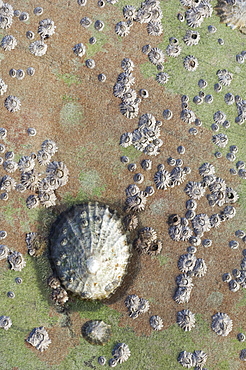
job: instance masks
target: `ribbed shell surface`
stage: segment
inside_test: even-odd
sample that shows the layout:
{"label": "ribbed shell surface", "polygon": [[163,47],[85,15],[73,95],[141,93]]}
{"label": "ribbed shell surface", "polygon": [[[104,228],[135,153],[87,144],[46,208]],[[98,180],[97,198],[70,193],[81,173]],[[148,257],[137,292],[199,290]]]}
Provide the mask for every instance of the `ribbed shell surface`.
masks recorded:
{"label": "ribbed shell surface", "polygon": [[58,276],[66,290],[79,294],[82,298],[93,299],[103,299],[109,297],[116,289],[120,285],[125,274],[130,254],[130,247],[123,229],[120,218],[115,211],[110,210],[108,206],[97,203],[88,203],[77,205],[62,213],[54,224],[50,236],[50,256],[53,262]]}

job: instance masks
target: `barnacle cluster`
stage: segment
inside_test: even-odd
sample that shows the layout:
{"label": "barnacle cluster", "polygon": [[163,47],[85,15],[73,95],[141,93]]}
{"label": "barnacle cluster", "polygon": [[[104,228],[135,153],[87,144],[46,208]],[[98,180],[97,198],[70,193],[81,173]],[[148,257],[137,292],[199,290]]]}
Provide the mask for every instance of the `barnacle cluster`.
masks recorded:
{"label": "barnacle cluster", "polygon": [[158,240],[156,231],[151,227],[143,227],[145,228],[141,228],[138,232],[138,238],[135,239],[133,243],[134,248],[141,254],[143,254],[156,255],[160,253],[162,248],[162,244],[161,240]]}
{"label": "barnacle cluster", "polygon": [[[65,185],[68,180],[68,170],[66,166],[63,162],[51,161],[52,157],[58,150],[56,143],[52,140],[48,139],[42,143],[41,148],[37,154],[33,153],[29,155],[21,157],[17,164],[13,159],[4,161],[3,166],[6,172],[11,173],[16,172],[17,168],[20,170],[20,182],[18,185],[15,179],[7,174],[0,179],[0,189],[8,193],[14,190],[21,192],[27,191],[28,190],[35,191],[35,194],[30,194],[25,201],[28,208],[35,208],[40,204],[47,208],[55,205],[56,199],[55,191],[60,187]],[[43,178],[41,178],[41,173],[36,170],[37,161],[42,166],[46,166]],[[10,158],[9,153],[6,158]]]}
{"label": "barnacle cluster", "polygon": [[204,351],[200,350],[195,350],[193,353],[185,351],[180,352],[179,356],[178,357],[178,361],[183,367],[190,368],[195,367],[195,369],[203,369],[205,364],[206,364],[207,359],[207,355]]}
{"label": "barnacle cluster", "polygon": [[128,310],[130,318],[136,319],[140,314],[142,314],[149,311],[149,301],[143,298],[140,298],[135,294],[131,295],[128,295],[125,300],[125,304]]}

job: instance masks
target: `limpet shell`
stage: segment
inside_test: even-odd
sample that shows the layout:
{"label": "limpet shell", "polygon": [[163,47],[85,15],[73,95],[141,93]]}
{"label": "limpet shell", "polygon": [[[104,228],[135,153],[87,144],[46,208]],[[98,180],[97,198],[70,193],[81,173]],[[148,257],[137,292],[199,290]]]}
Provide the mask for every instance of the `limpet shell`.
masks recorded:
{"label": "limpet shell", "polygon": [[[130,255],[130,247],[127,241],[120,218],[116,212],[109,209],[107,205],[91,202],[74,206],[61,214],[53,225],[49,240],[50,257],[54,268],[65,289],[77,294],[86,299],[101,299],[109,297],[121,283],[126,271]],[[65,244],[63,230],[67,229],[66,240]]]}
{"label": "limpet shell", "polygon": [[88,321],[83,325],[81,329],[83,337],[90,343],[92,344],[99,345],[103,345],[107,343],[110,339],[112,334],[111,327],[111,325],[106,324],[104,321],[100,320],[91,320],[89,321]]}

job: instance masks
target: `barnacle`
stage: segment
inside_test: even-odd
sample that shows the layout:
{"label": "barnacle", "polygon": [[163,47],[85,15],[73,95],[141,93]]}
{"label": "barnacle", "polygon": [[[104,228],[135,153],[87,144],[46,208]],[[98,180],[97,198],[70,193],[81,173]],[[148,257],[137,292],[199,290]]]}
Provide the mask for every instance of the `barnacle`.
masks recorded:
{"label": "barnacle", "polygon": [[147,26],[147,30],[148,34],[152,35],[153,36],[160,36],[163,32],[163,28],[161,22],[157,21],[150,21]]}
{"label": "barnacle", "polygon": [[51,156],[55,154],[56,151],[57,153],[58,148],[56,143],[53,140],[47,139],[41,144],[41,149],[45,151],[51,155]]}
{"label": "barnacle", "polygon": [[180,117],[185,123],[189,123],[189,124],[194,122],[196,118],[195,114],[192,110],[188,109],[183,109],[181,112]]}
{"label": "barnacle", "polygon": [[26,189],[35,190],[36,190],[39,184],[40,178],[40,174],[33,170],[31,171],[26,171],[21,174],[21,183]]}
{"label": "barnacle", "polygon": [[112,353],[113,357],[117,360],[117,362],[121,364],[122,363],[126,361],[130,357],[131,353],[129,348],[127,344],[123,343],[117,343],[115,347],[113,348]]}
{"label": "barnacle", "polygon": [[229,86],[233,78],[233,74],[227,70],[225,69],[221,70],[218,70],[216,74],[217,74],[218,78],[220,84],[225,86]]}
{"label": "barnacle", "polygon": [[55,205],[57,199],[55,194],[53,190],[52,192],[51,190],[49,191],[39,191],[38,195],[40,203],[47,208],[48,208]]}
{"label": "barnacle", "polygon": [[16,181],[11,177],[7,175],[6,175],[2,177],[0,181],[0,190],[5,190],[3,191],[10,192],[12,190],[14,190],[16,185]]}
{"label": "barnacle", "polygon": [[195,265],[193,269],[193,272],[195,276],[201,277],[205,275],[207,271],[207,267],[204,260],[202,258],[198,258],[196,261]]}
{"label": "barnacle", "polygon": [[3,79],[0,78],[0,95],[3,95],[7,90],[8,86],[3,80]]}
{"label": "barnacle", "polygon": [[207,355],[204,351],[200,350],[197,350],[193,352],[193,353],[195,357],[196,362],[196,366],[195,369],[198,370],[203,369],[205,364],[206,364],[207,359]]}
{"label": "barnacle", "polygon": [[15,172],[16,171],[18,167],[17,163],[11,160],[7,160],[3,162],[3,167],[6,172],[11,173]]}
{"label": "barnacle", "polygon": [[183,183],[186,177],[186,175],[184,171],[181,167],[174,167],[171,172],[170,174],[171,176],[172,186],[181,185],[179,184]]}
{"label": "barnacle", "polygon": [[198,44],[200,39],[200,35],[198,31],[188,30],[187,31],[184,37],[183,36],[183,40],[187,46],[197,45]]}
{"label": "barnacle", "polygon": [[210,219],[208,215],[206,214],[197,214],[192,221],[192,225],[196,234],[198,235],[202,235],[205,232],[209,231],[211,228]]}
{"label": "barnacle", "polygon": [[205,189],[200,182],[197,182],[189,181],[186,186],[184,190],[190,198],[194,199],[198,199],[199,200],[205,193]]}
{"label": "barnacle", "polygon": [[2,315],[1,317],[0,315],[0,328],[2,328],[6,330],[8,330],[12,325],[12,319],[11,321],[10,317]]}
{"label": "barnacle", "polygon": [[163,63],[165,61],[164,54],[162,50],[158,48],[152,48],[148,54],[148,59],[149,57],[150,62],[156,65]]}
{"label": "barnacle", "polygon": [[115,32],[118,36],[123,37],[127,36],[130,32],[130,28],[128,24],[126,22],[122,21],[118,22],[115,26]]}
{"label": "barnacle", "polygon": [[138,105],[139,104],[134,101],[130,101],[132,102],[122,102],[120,105],[120,112],[127,118],[131,119],[137,117],[139,109]]}
{"label": "barnacle", "polygon": [[115,97],[117,97],[122,98],[123,96],[129,88],[131,86],[127,83],[122,82],[118,82],[114,85],[113,89],[113,93]]}
{"label": "barnacle", "polygon": [[177,315],[177,322],[180,327],[185,331],[190,331],[195,325],[195,316],[190,310],[186,309],[183,310],[178,312]]}
{"label": "barnacle", "polygon": [[126,210],[129,212],[136,212],[143,211],[145,207],[147,199],[147,198],[144,192],[141,191],[135,195],[127,198],[125,204],[126,202]]}
{"label": "barnacle", "polygon": [[22,156],[19,161],[18,163],[18,167],[20,171],[24,173],[25,172],[29,172],[33,170],[35,165],[35,159],[34,159],[30,156]]}
{"label": "barnacle", "polygon": [[51,154],[50,154],[46,151],[42,149],[37,152],[37,160],[39,164],[43,166],[48,165],[51,159]]}
{"label": "barnacle", "polygon": [[125,19],[133,21],[134,20],[136,20],[137,14],[137,10],[134,6],[130,5],[127,5],[123,7],[123,15],[125,18]]}
{"label": "barnacle", "polygon": [[5,108],[10,112],[16,112],[20,110],[21,104],[20,100],[16,96],[10,95],[5,99],[4,104]]}
{"label": "barnacle", "polygon": [[49,18],[39,21],[38,32],[42,39],[44,39],[48,38],[54,34],[56,26],[55,26],[53,21],[50,19]]}
{"label": "barnacle", "polygon": [[5,35],[1,41],[1,46],[4,50],[5,51],[9,51],[13,50],[16,46],[17,45],[17,41],[15,37],[11,35],[6,35],[6,37]]}
{"label": "barnacle", "polygon": [[233,29],[234,29],[238,28],[242,33],[246,33],[246,19],[245,15],[246,7],[245,1],[239,0],[218,0],[218,2],[216,6],[215,7],[217,14],[220,18],[220,21]]}
{"label": "barnacle", "polygon": [[199,173],[201,176],[205,176],[212,175],[215,173],[215,167],[211,164],[207,162],[203,163],[199,168]]}
{"label": "barnacle", "polygon": [[162,189],[166,190],[170,185],[171,181],[171,175],[168,171],[164,170],[159,170],[161,171],[157,171],[154,176],[154,180],[157,189]]}
{"label": "barnacle", "polygon": [[124,72],[120,73],[117,78],[117,82],[122,84],[126,86],[127,85],[128,85],[127,90],[133,83],[134,85],[135,79],[130,71]]}
{"label": "barnacle", "polygon": [[126,73],[130,73],[134,68],[134,64],[132,60],[129,58],[124,58],[121,62],[121,67]]}
{"label": "barnacle", "polygon": [[49,337],[47,332],[44,327],[37,327],[32,330],[26,340],[29,343],[41,352],[42,352],[47,349],[51,341]]}
{"label": "barnacle", "polygon": [[88,28],[90,26],[92,22],[90,18],[88,17],[84,17],[80,20],[80,24],[85,28]]}
{"label": "barnacle", "polygon": [[183,61],[183,64],[186,70],[191,71],[195,71],[197,68],[199,64],[197,58],[192,55],[189,55],[185,57]]}
{"label": "barnacle", "polygon": [[181,52],[181,48],[180,45],[173,45],[171,44],[167,46],[166,51],[167,55],[173,57],[177,57],[179,56]]}
{"label": "barnacle", "polygon": [[150,325],[154,330],[158,330],[158,331],[162,329],[163,327],[163,321],[160,316],[156,315],[152,316],[151,316],[149,320],[150,324]]}
{"label": "barnacle", "polygon": [[83,43],[79,43],[75,45],[74,44],[73,50],[74,54],[78,56],[78,57],[82,57],[85,53],[86,49]]}
{"label": "barnacle", "polygon": [[56,287],[58,288],[52,289],[51,299],[55,302],[55,304],[59,305],[63,305],[69,300],[68,295],[65,289],[61,287]]}
{"label": "barnacle", "polygon": [[187,273],[188,271],[192,271],[195,265],[197,259],[194,254],[190,253],[182,255],[181,255],[178,261],[178,267],[181,272],[183,272]]}
{"label": "barnacle", "polygon": [[191,292],[192,288],[192,287],[179,286],[176,290],[176,291],[173,298],[178,304],[186,303],[189,302]]}
{"label": "barnacle", "polygon": [[39,204],[39,199],[37,195],[30,195],[26,200],[26,204],[27,208],[32,209],[32,208],[36,208]]}
{"label": "barnacle", "polygon": [[220,133],[219,134],[213,135],[212,138],[213,143],[217,145],[219,147],[223,148],[227,145],[228,141],[228,136],[226,134]]}
{"label": "barnacle", "polygon": [[68,176],[69,172],[67,166],[62,162],[53,161],[48,164],[46,169],[47,177],[47,178],[50,177],[55,178],[59,186],[63,186],[67,183],[68,179]]}
{"label": "barnacle", "polygon": [[36,56],[42,56],[46,53],[47,49],[47,44],[45,44],[42,40],[38,40],[36,41],[35,41],[29,45],[29,51]]}
{"label": "barnacle", "polygon": [[196,359],[193,353],[184,351],[183,351],[179,354],[178,358],[178,362],[184,367],[188,368],[195,367],[196,365]]}
{"label": "barnacle", "polygon": [[212,325],[211,323],[212,328],[216,333],[217,334],[222,336],[226,336],[229,334],[232,329],[233,323],[229,316],[225,313],[221,313],[219,312],[212,316]]}
{"label": "barnacle", "polygon": [[25,267],[26,263],[21,253],[16,251],[12,251],[8,256],[8,261],[10,265],[12,270],[16,271],[20,271]]}

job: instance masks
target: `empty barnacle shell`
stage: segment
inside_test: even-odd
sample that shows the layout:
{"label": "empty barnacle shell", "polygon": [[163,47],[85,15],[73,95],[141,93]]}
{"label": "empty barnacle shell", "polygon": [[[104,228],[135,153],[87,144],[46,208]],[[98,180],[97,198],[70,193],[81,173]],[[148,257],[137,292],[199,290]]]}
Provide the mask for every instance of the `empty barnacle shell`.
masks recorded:
{"label": "empty barnacle shell", "polygon": [[43,40],[39,40],[35,41],[29,45],[29,51],[36,56],[41,56],[45,55],[45,54],[47,50],[47,44],[44,43]]}
{"label": "empty barnacle shell", "polygon": [[[197,45],[198,44],[200,39],[200,35],[198,31],[188,30],[187,31],[184,37],[183,36],[183,40],[187,46]],[[205,87],[204,85],[203,87]]]}
{"label": "empty barnacle shell", "polygon": [[121,364],[122,363],[126,361],[130,357],[131,353],[129,348],[127,344],[123,343],[117,343],[115,347],[113,348],[112,353],[113,357],[117,360],[117,362]]}
{"label": "empty barnacle shell", "polygon": [[0,245],[0,260],[6,259],[8,256],[9,252],[10,252],[8,247],[5,245]]}
{"label": "empty barnacle shell", "polygon": [[147,254],[151,256],[155,256],[159,254],[161,252],[162,248],[163,245],[161,240],[156,240],[152,242],[151,242],[148,248],[147,253]]}
{"label": "empty barnacle shell", "polygon": [[190,331],[195,325],[196,319],[195,321],[195,316],[190,310],[186,309],[183,310],[178,312],[177,315],[177,322],[180,327],[185,331]]}
{"label": "empty barnacle shell", "polygon": [[183,64],[186,70],[191,71],[195,71],[197,68],[199,64],[197,58],[192,55],[189,55],[185,57],[183,61]]}
{"label": "empty barnacle shell", "polygon": [[186,193],[190,198],[199,200],[205,193],[205,189],[200,182],[189,181],[186,186],[184,190]]}
{"label": "empty barnacle shell", "polygon": [[75,55],[79,56],[77,57],[82,57],[85,53],[86,49],[83,43],[79,43],[75,45],[74,45],[73,49],[72,49]]}
{"label": "empty barnacle shell", "polygon": [[81,26],[85,27],[83,28],[88,28],[92,23],[91,19],[88,17],[83,17],[80,21]]}
{"label": "empty barnacle shell", "polygon": [[154,330],[158,330],[158,331],[162,329],[163,327],[163,321],[160,316],[156,315],[152,315],[154,316],[151,316],[149,320],[150,324],[150,325]]}
{"label": "empty barnacle shell", "polygon": [[16,180],[15,182],[14,178],[10,177],[9,175],[6,175],[2,177],[0,181],[0,190],[6,191],[7,192],[11,192],[9,191],[14,190],[16,185]]}
{"label": "empty barnacle shell", "polygon": [[11,270],[18,271],[20,271],[25,267],[26,263],[21,253],[16,251],[10,251],[10,254],[8,256],[8,261],[11,267]]}
{"label": "empty barnacle shell", "polygon": [[233,323],[229,316],[225,313],[223,313],[219,312],[212,316],[212,324],[211,326],[215,333],[222,336],[227,336],[230,332],[232,329]]}
{"label": "empty barnacle shell", "polygon": [[84,324],[83,325],[81,329],[83,337],[91,344],[98,345],[102,345],[106,344],[110,339],[112,334],[111,327],[111,325],[106,324],[103,320],[92,320],[88,321]]}
{"label": "empty barnacle shell", "polygon": [[135,229],[138,225],[138,219],[136,215],[134,214],[129,214],[125,216],[123,220],[124,225],[125,229],[131,231]]}
{"label": "empty barnacle shell", "polygon": [[51,341],[45,328],[43,326],[41,327],[37,327],[32,330],[26,340],[29,343],[41,352],[42,352],[47,349]]}
{"label": "empty barnacle shell", "polygon": [[44,14],[43,13],[43,8],[41,7],[35,7],[33,11],[33,13],[37,16]]}
{"label": "empty barnacle shell", "polygon": [[16,96],[10,95],[5,99],[4,104],[5,108],[9,111],[12,112],[16,112],[20,110],[21,104],[20,100]]}
{"label": "empty barnacle shell", "polygon": [[56,26],[55,27],[54,21],[51,20],[53,19],[47,18],[39,22],[38,30],[38,34],[40,35],[43,40],[47,38],[48,38],[54,34]]}
{"label": "empty barnacle shell", "polygon": [[1,41],[1,47],[2,47],[4,51],[9,51],[13,50],[16,46],[17,45],[17,41],[15,37],[11,35],[7,35],[3,37]]}
{"label": "empty barnacle shell", "polygon": [[5,316],[4,315],[0,316],[0,328],[2,328],[6,330],[8,330],[12,325],[12,321],[9,316]]}
{"label": "empty barnacle shell", "polygon": [[188,271],[192,271],[195,265],[197,259],[194,254],[189,253],[187,254],[181,255],[178,261],[178,267],[181,272],[183,272],[187,273]]}
{"label": "empty barnacle shell", "polygon": [[154,181],[157,189],[162,189],[166,190],[170,185],[171,181],[171,175],[168,171],[164,170],[159,170],[161,171],[157,171],[154,176]]}
{"label": "empty barnacle shell", "polygon": [[144,89],[140,89],[139,94],[141,97],[141,98],[145,98],[144,99],[149,97],[149,95],[148,90]]}
{"label": "empty barnacle shell", "polygon": [[150,62],[156,65],[157,65],[164,62],[165,61],[164,54],[162,50],[158,48],[152,48],[148,54],[148,59],[149,57]]}
{"label": "empty barnacle shell", "polygon": [[[52,227],[52,231],[50,235],[50,256],[54,264],[57,276],[61,281],[65,289],[77,294],[86,299],[101,299],[109,297],[121,283],[126,271],[128,262],[130,255],[130,247],[127,243],[126,236],[123,230],[121,220],[115,211],[111,211],[107,205],[91,202],[75,206],[62,213]],[[95,236],[101,230],[107,230],[107,232],[102,231],[101,238]],[[96,252],[90,253],[92,242]],[[94,235],[92,239],[88,239],[87,235]],[[65,239],[63,230],[66,229],[67,233]],[[78,229],[74,230],[74,224],[78,225]],[[70,253],[70,248],[73,248],[73,254]],[[75,257],[76,265],[72,262]]]}
{"label": "empty barnacle shell", "polygon": [[190,352],[185,351],[181,351],[183,352],[180,352],[178,358],[178,362],[184,367],[188,368],[195,367],[196,365],[196,359],[194,354]]}
{"label": "empty barnacle shell", "polygon": [[127,22],[121,21],[119,22],[115,25],[115,32],[118,36],[123,37],[127,36],[130,32],[130,27]]}
{"label": "empty barnacle shell", "polygon": [[181,112],[180,117],[185,123],[189,123],[189,124],[194,122],[196,118],[195,113],[189,109],[183,109]]}

